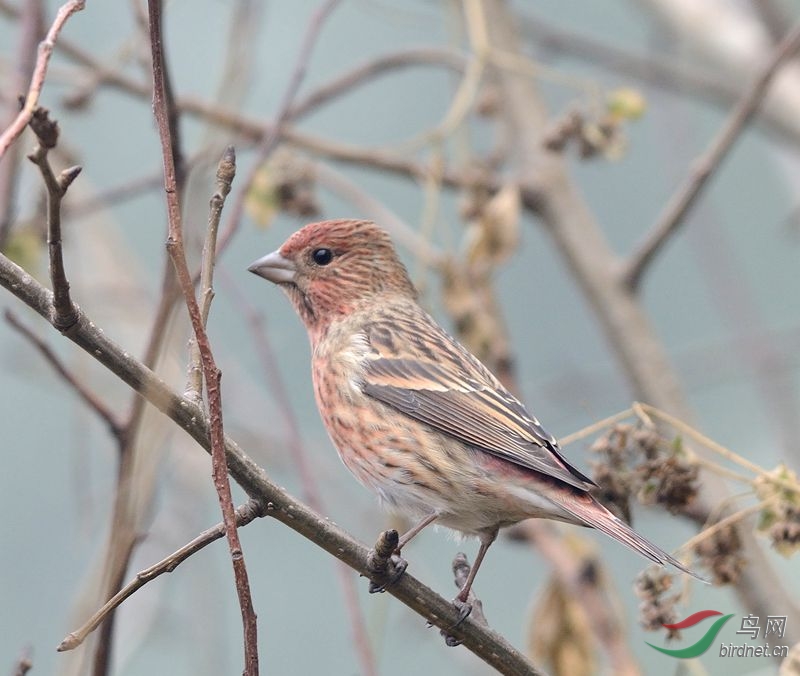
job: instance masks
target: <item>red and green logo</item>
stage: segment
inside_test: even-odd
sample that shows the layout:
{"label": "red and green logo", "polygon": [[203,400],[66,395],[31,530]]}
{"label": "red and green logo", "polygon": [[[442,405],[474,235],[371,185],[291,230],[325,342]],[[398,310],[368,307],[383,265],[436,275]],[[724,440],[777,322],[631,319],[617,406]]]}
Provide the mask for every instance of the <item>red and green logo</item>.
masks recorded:
{"label": "red and green logo", "polygon": [[701,610],[674,624],[663,624],[665,628],[673,630],[685,629],[693,626],[712,616],[721,616],[711,625],[702,638],[692,645],[681,649],[668,649],[646,643],[651,647],[671,657],[682,659],[695,658],[706,652],[713,642],[723,626],[734,614],[730,614],[722,616],[721,612],[714,610]]}

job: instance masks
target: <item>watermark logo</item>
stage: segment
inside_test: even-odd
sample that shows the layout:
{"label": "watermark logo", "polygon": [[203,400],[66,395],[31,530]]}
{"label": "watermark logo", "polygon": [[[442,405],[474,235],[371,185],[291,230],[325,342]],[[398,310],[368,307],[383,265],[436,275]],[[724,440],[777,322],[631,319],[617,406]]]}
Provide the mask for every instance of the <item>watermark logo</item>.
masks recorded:
{"label": "watermark logo", "polygon": [[675,630],[689,628],[712,616],[720,616],[705,633],[702,638],[692,645],[681,649],[672,649],[664,648],[648,643],[646,644],[656,650],[674,658],[685,659],[698,657],[707,651],[724,625],[734,614],[730,614],[722,616],[721,612],[714,610],[701,610],[676,623],[663,625],[666,629]]}
{"label": "watermark logo", "polygon": [[[736,634],[749,636],[751,642],[757,640],[763,628],[763,634],[764,645],[720,643],[719,657],[787,657],[789,646],[783,645],[770,646],[767,641],[770,637],[783,638],[786,630],[786,616],[767,616],[763,627],[758,616],[750,614],[742,618],[741,625]],[[698,641],[688,647],[679,649],[669,649],[647,643],[652,648],[671,657],[681,659],[695,658],[705,653],[716,639],[717,635],[733,614],[724,615],[717,610],[700,610],[677,623],[661,625],[670,630],[677,630],[690,628],[711,617],[718,617]]]}

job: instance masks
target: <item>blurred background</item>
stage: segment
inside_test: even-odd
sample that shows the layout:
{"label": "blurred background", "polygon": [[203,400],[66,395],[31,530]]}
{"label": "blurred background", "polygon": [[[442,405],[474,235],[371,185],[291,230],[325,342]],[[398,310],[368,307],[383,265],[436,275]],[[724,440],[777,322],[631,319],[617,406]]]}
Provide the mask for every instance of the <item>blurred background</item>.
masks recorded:
{"label": "blurred background", "polygon": [[[238,172],[221,224],[225,232],[237,202],[245,212],[218,264],[209,332],[223,379],[225,428],[275,481],[368,544],[392,522],[341,465],[320,423],[313,400],[306,333],[281,292],[245,270],[307,221],[341,217],[370,217],[391,231],[429,310],[512,380],[530,409],[551,433],[561,438],[629,407],[643,393],[598,318],[598,307],[555,231],[559,224],[530,205],[523,186],[540,180],[547,194],[553,155],[583,213],[620,262],[636,250],[786,32],[800,20],[800,3],[787,0],[643,0],[498,2],[343,0],[321,18],[318,2],[172,1],[165,5],[165,42],[187,165],[184,207],[190,263],[198,263],[217,160],[229,143],[237,150]],[[722,446],[770,471],[782,462],[796,471],[800,457],[798,251],[800,244],[800,66],[794,57],[778,73],[766,99],[677,231],[645,271],[635,299],[681,388],[679,415]],[[62,129],[54,167],[83,166],[64,203],[65,261],[75,300],[107,335],[140,358],[155,334],[163,341],[156,360],[157,372],[181,392],[185,382],[188,323],[181,305],[154,325],[162,291],[166,232],[159,140],[152,116],[146,5],[92,2],[66,23],[41,98]],[[102,603],[114,535],[120,448],[106,427],[20,333],[0,321],[0,425],[4,435],[0,484],[0,672],[28,654],[35,674],[93,674],[94,642],[67,654],[54,649]],[[463,648],[449,649],[424,621],[387,595],[368,596],[366,582],[282,524],[263,518],[240,531],[259,620],[262,674],[486,674],[491,670]],[[241,672],[241,625],[226,546],[219,541],[129,598],[117,613],[109,674],[231,674]],[[146,411],[134,446],[126,524],[132,549],[122,580],[163,557],[220,519],[207,454],[159,414]],[[477,591],[491,626],[522,650],[555,630],[534,661],[556,673],[615,673],[612,659],[591,630],[592,616],[568,622],[576,601],[552,604],[551,563],[529,544],[500,537],[478,577]],[[595,534],[564,529],[566,551],[593,548],[632,663],[644,673],[773,674],[778,662],[765,658],[720,658],[713,649],[687,666],[652,650],[645,642],[667,646],[665,634],[643,631],[632,582],[645,565],[633,554]],[[28,131],[0,163],[1,249],[38,278],[47,280],[42,178],[25,157],[34,142]],[[49,27],[58,2],[0,1],[0,82],[3,128],[16,111],[16,94],[25,91],[37,23]],[[1,301],[48,343],[77,377],[123,420],[133,405],[132,392],[4,291]],[[429,529],[404,552],[412,573],[447,598],[456,595],[449,563],[460,549],[473,559],[478,545]],[[729,586],[693,587],[677,609],[678,620],[703,607],[736,614],[718,640],[741,644],[741,617],[752,611]],[[281,141],[261,166],[256,138],[280,115],[311,26],[319,29]],[[668,550],[696,534],[696,525],[658,509],[636,506],[633,524]],[[758,536],[787,606],[767,609],[779,617],[800,602],[797,563],[780,556]],[[525,80],[535,94],[535,154],[519,126],[504,78]],[[580,469],[591,470],[590,438],[567,446],[567,455]],[[574,672],[545,658],[576,649]],[[729,492],[754,505],[751,486],[731,481]],[[497,43],[500,27],[511,25],[520,43]],[[306,457],[312,479],[301,480],[296,453]],[[464,313],[487,323],[465,328]],[[678,648],[698,638],[687,631]],[[246,195],[243,181],[258,168]]]}

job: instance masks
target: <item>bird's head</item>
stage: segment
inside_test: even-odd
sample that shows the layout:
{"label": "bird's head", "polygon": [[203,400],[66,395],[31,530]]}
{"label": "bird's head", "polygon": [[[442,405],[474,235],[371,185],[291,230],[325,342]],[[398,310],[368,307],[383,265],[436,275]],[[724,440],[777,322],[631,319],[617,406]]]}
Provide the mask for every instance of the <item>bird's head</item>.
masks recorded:
{"label": "bird's head", "polygon": [[386,232],[369,220],[332,220],[309,224],[293,234],[278,250],[255,261],[248,270],[280,286],[287,294],[309,330],[314,331],[368,303],[394,296],[416,297],[416,291]]}

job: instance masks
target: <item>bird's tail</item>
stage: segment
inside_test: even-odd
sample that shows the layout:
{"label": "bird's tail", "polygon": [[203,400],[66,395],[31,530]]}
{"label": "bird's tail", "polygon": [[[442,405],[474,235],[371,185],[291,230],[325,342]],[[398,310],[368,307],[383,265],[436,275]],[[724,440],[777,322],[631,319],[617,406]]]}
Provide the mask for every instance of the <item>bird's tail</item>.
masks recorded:
{"label": "bird's tail", "polygon": [[709,584],[709,580],[690,570],[675,558],[642,536],[608,510],[587,493],[572,493],[568,498],[566,493],[561,491],[555,491],[548,498],[585,525],[596,529],[615,539],[634,551],[652,561],[663,566],[669,564],[704,583]]}

